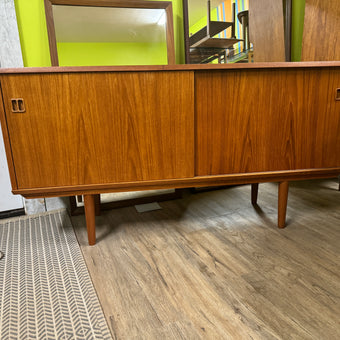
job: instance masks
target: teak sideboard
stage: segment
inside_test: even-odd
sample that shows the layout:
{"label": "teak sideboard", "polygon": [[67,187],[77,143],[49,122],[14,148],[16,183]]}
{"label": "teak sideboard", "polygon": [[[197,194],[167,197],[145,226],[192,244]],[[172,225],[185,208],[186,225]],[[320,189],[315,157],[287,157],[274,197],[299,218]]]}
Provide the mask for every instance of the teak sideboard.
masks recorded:
{"label": "teak sideboard", "polygon": [[111,192],[256,183],[278,181],[279,185],[278,223],[281,228],[285,223],[288,189],[288,182],[294,180],[334,177],[340,174],[340,62],[316,62],[312,63],[265,63],[242,65],[189,65],[142,67],[69,67],[4,69],[0,70],[1,96],[0,114],[13,192],[27,198],[84,195],[85,209],[89,244],[95,244],[95,196],[101,193]]}

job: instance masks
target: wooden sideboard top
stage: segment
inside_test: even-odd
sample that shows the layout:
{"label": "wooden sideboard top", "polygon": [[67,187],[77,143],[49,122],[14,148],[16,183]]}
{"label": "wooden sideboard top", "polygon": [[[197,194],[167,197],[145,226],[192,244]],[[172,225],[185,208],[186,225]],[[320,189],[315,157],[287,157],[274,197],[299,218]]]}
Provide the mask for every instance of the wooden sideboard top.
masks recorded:
{"label": "wooden sideboard top", "polygon": [[212,70],[235,70],[258,69],[274,69],[281,68],[279,69],[304,68],[311,68],[336,67],[340,67],[340,61],[329,61],[327,62],[324,61],[320,62],[281,62],[237,64],[207,64],[203,65],[199,64],[162,65],[144,66],[85,66],[77,67],[79,66],[63,67],[36,67],[14,68],[0,68],[0,74],[19,74],[42,73],[63,73],[92,72],[127,72],[132,71],[136,72],[155,71],[189,71]]}

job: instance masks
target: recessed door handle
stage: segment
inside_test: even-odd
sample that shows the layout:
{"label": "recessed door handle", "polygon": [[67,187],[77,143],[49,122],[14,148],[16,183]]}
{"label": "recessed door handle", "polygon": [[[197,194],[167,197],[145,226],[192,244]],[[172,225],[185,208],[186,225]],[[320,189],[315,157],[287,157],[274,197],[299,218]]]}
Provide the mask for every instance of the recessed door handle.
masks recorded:
{"label": "recessed door handle", "polygon": [[336,94],[335,99],[336,101],[340,101],[340,88],[337,88],[336,90]]}
{"label": "recessed door handle", "polygon": [[12,98],[11,101],[11,108],[13,113],[22,113],[26,112],[24,101],[22,98]]}

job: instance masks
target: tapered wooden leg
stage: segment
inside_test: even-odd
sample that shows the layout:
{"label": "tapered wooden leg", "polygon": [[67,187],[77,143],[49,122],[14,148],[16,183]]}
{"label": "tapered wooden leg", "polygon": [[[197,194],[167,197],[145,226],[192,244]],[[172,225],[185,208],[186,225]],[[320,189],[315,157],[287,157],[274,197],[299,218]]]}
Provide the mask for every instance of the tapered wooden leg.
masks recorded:
{"label": "tapered wooden leg", "polygon": [[286,224],[286,212],[287,208],[288,196],[289,182],[280,182],[279,184],[278,197],[278,227],[280,228],[284,228]]}
{"label": "tapered wooden leg", "polygon": [[95,245],[96,241],[95,226],[95,195],[89,195],[91,194],[87,195],[84,195],[84,202],[85,210],[86,222],[88,237],[88,241],[89,245]]}
{"label": "tapered wooden leg", "polygon": [[101,205],[100,207],[101,202],[100,198],[100,194],[96,194],[95,196],[94,194],[95,206],[95,214],[96,216],[100,216],[101,214]]}
{"label": "tapered wooden leg", "polygon": [[251,185],[251,202],[254,206],[255,205],[257,204],[258,192],[259,185],[258,183],[254,183],[252,184]]}

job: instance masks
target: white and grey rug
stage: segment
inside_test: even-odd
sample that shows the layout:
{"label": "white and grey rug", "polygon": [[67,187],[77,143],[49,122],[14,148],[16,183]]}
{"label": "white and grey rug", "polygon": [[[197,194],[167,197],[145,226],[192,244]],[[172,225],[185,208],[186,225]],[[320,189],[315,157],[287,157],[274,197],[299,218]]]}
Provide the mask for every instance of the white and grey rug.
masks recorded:
{"label": "white and grey rug", "polygon": [[4,340],[9,339],[112,339],[109,330],[77,241],[69,218],[65,210],[40,215],[16,218],[0,221],[0,250],[4,253],[4,257],[0,260],[0,339]]}

